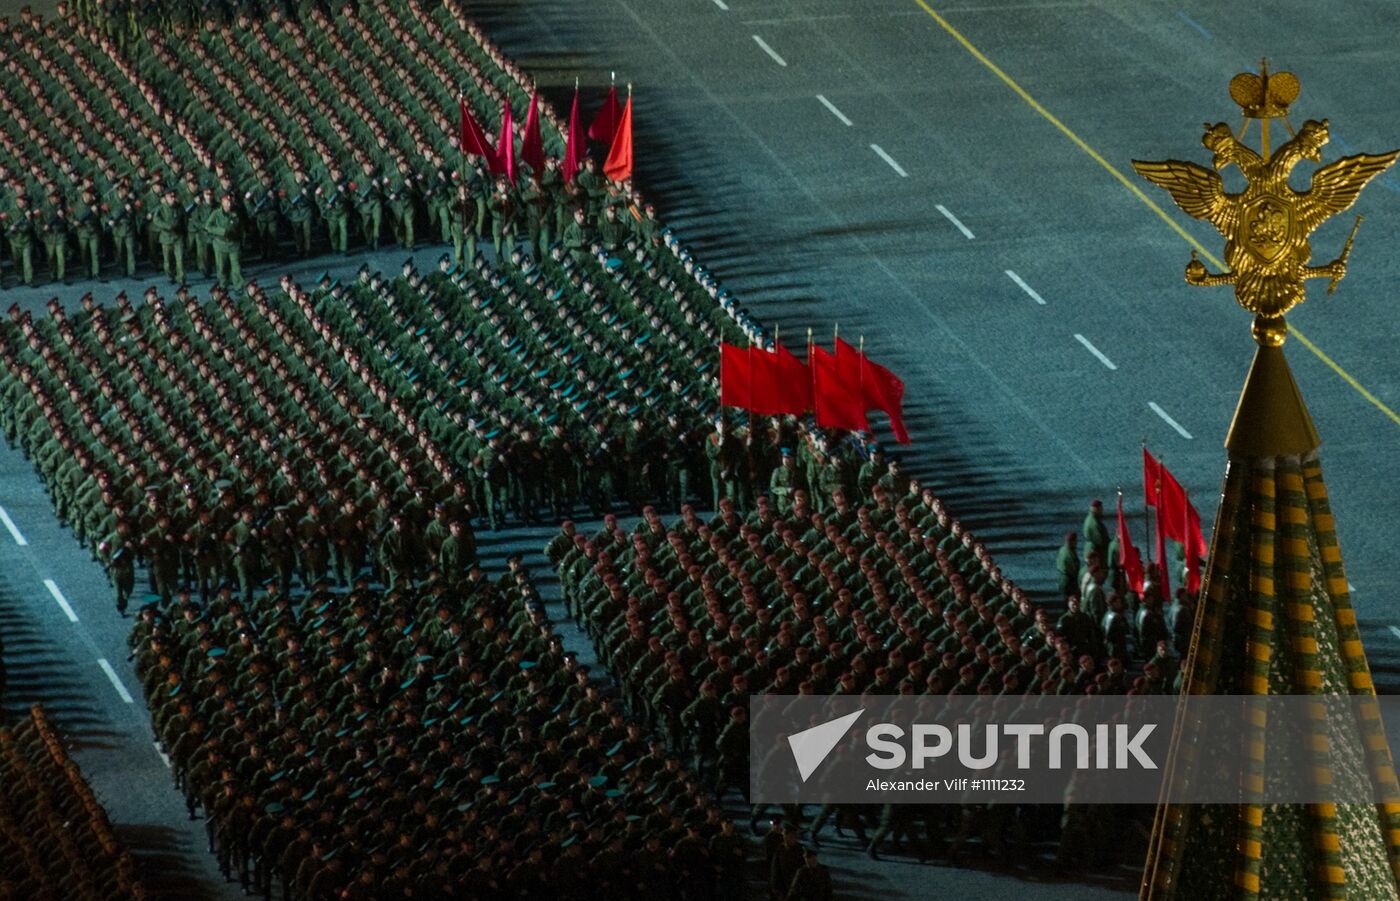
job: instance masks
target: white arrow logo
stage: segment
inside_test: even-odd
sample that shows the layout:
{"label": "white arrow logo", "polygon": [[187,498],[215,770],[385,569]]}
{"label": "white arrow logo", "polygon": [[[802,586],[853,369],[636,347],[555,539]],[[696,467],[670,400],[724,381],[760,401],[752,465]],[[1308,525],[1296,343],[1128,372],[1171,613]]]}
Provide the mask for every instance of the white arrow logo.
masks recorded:
{"label": "white arrow logo", "polygon": [[863,708],[852,713],[788,736],[788,742],[804,783],[846,734],[854,723],[864,712]]}

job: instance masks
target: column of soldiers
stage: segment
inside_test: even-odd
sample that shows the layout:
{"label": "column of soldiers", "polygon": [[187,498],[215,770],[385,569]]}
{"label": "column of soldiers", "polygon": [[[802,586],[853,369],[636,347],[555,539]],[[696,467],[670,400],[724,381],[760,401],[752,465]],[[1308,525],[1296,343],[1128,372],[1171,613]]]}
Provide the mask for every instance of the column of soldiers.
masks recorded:
{"label": "column of soldiers", "polygon": [[202,808],[210,846],[226,876],[252,893],[289,899],[489,897],[587,899],[636,891],[677,899],[706,899],[744,892],[748,844],[678,760],[631,722],[555,637],[528,571],[513,562],[510,572],[493,581],[476,569],[455,585],[431,572],[426,579],[377,590],[362,578],[346,593],[330,591],[325,580],[291,596],[273,581],[247,604],[228,589],[203,605],[187,590],[164,612],[146,607],[130,635],[136,668],[151,708],[154,732],[172,758],[174,775],[193,818]]}
{"label": "column of soldiers", "polygon": [[134,859],[120,847],[106,814],[40,707],[35,706],[16,728],[0,728],[0,899],[19,901],[63,901],[82,898],[144,899],[149,896],[137,877]]}
{"label": "column of soldiers", "polygon": [[[816,468],[810,447],[806,455],[781,449],[772,455],[771,493],[759,496],[746,517],[733,496],[721,495],[718,513],[706,518],[689,508],[668,528],[651,509],[629,534],[611,517],[591,537],[568,525],[545,549],[557,568],[567,608],[593,640],[600,659],[618,679],[628,709],[658,730],[722,794],[732,787],[747,795],[748,758],[747,700],[753,693],[971,695],[1170,693],[1180,658],[1169,642],[1148,627],[1138,644],[1141,675],[1128,672],[1133,659],[1123,647],[1101,643],[1075,598],[1058,618],[1002,575],[985,546],[945,509],[938,497],[873,448],[849,485],[839,473]],[[827,822],[852,829],[873,858],[889,840],[904,841],[921,860],[939,854],[956,861],[971,849],[1010,861],[1029,840],[1061,837],[1060,865],[1108,864],[1123,820],[1068,803],[1063,811],[1005,806],[824,808],[806,823],[802,808],[789,809],[788,824],[818,841]]]}
{"label": "column of soldiers", "polygon": [[[414,481],[458,472],[459,518],[478,511],[495,527],[511,512],[523,519],[567,515],[580,499],[601,510],[621,499],[637,503],[661,495],[677,506],[693,491],[703,492],[697,426],[711,393],[679,387],[700,381],[687,349],[710,339],[689,328],[696,314],[650,308],[656,339],[637,345],[631,320],[648,321],[639,308],[608,314],[605,296],[582,291],[573,305],[545,301],[570,285],[567,259],[549,277],[481,271],[408,275],[390,283],[366,273],[349,286],[324,284],[312,296],[286,279],[280,287],[299,315],[283,320],[258,288],[241,300],[215,290],[211,304],[190,306],[184,289],[167,305],[152,288],[139,309],[123,296],[113,308],[98,307],[90,296],[71,320],[55,302],[49,317],[35,320],[12,309],[0,358],[6,402],[0,416],[7,439],[27,450],[48,484],[60,516],[84,543],[98,548],[120,586],[130,585],[137,562],[149,561],[153,589],[168,598],[173,574],[207,571],[198,581],[204,594],[222,578],[237,578],[246,594],[260,571],[285,565],[211,547],[196,551],[191,531],[205,506],[215,518],[198,540],[208,545],[227,542],[234,515],[251,506],[257,529],[299,522],[317,502],[331,519],[342,514],[343,498],[326,494],[335,473],[301,458],[318,443],[304,432],[326,415],[306,402],[320,394],[345,429],[368,409],[379,409],[380,430],[368,429],[370,454],[382,454],[383,436],[409,422],[428,448]],[[406,493],[403,452],[392,450],[377,462],[337,464],[358,477],[351,496],[369,535],[345,542],[352,548],[374,547],[388,523],[377,482],[400,482]],[[273,491],[225,501],[218,483],[248,470],[247,457],[226,435],[225,417],[235,426],[261,425],[254,443],[277,447],[263,474]],[[164,434],[176,450],[202,445],[205,452],[186,460],[171,452],[156,465],[140,459]],[[688,367],[671,373],[666,391],[643,387],[642,374],[668,373],[667,365]],[[365,552],[329,556],[343,580]],[[252,367],[270,362],[277,375],[297,379],[266,385]],[[125,436],[89,426],[106,418],[117,411]],[[694,435],[667,446],[657,438],[661,424],[677,435]],[[415,530],[425,528],[431,504],[420,504]],[[555,340],[541,327],[544,316],[556,319]],[[346,366],[361,377],[338,387]],[[653,351],[664,344],[672,363],[659,362]],[[120,339],[135,340],[144,352],[135,355]],[[285,347],[303,361],[289,369]],[[324,341],[344,342],[328,357]],[[132,589],[118,589],[123,607]]]}
{"label": "column of soldiers", "polygon": [[[51,278],[97,274],[107,258],[128,276],[135,267],[138,246],[174,279],[185,277],[181,257],[198,256],[207,274],[221,243],[227,262],[219,277],[238,287],[240,255],[247,249],[274,258],[288,236],[300,255],[313,253],[323,225],[331,249],[345,252],[350,233],[360,232],[371,248],[388,232],[409,249],[425,216],[433,237],[448,242],[483,228],[510,232],[510,222],[477,222],[475,204],[490,197],[490,184],[472,193],[469,163],[456,152],[455,126],[442,116],[464,87],[479,116],[494,115],[506,101],[523,113],[529,81],[456,9],[380,3],[332,17],[315,8],[300,18],[243,19],[190,41],[141,40],[119,56],[110,35],[81,24],[75,15],[48,24],[26,11],[3,38],[16,46],[0,79],[9,128],[0,130],[0,215],[16,280],[28,284],[46,259]],[[547,238],[549,230],[528,225],[552,196],[549,173],[542,172],[543,196],[528,196],[521,206],[521,232]],[[233,236],[205,221],[230,198],[242,232]],[[556,155],[564,149],[556,116],[545,111],[546,146]],[[94,125],[111,150],[104,156],[87,136]],[[159,212],[173,188],[179,216]],[[183,113],[185,125],[175,126],[171,112]],[[361,64],[348,76],[344,65],[358,59]],[[38,109],[12,98],[35,97]],[[528,189],[531,174],[521,173],[520,188]],[[552,208],[544,218],[565,218]],[[356,189],[337,198],[351,181]]]}

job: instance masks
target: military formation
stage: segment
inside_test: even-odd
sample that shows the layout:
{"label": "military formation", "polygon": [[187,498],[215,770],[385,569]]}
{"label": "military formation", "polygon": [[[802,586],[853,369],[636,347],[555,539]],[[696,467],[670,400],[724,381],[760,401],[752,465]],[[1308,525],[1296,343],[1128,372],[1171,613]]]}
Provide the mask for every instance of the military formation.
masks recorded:
{"label": "military formation", "polygon": [[649,243],[660,229],[628,185],[613,185],[592,163],[566,184],[557,158],[565,151],[560,124],[547,107],[541,121],[543,144],[552,157],[537,173],[522,161],[513,184],[458,147],[456,109],[460,93],[483,122],[496,122],[505,103],[522,123],[534,86],[455,5],[365,3],[329,12],[316,5],[250,17],[248,9],[234,9],[228,22],[176,34],[145,30],[145,15],[184,20],[187,3],[85,2],[46,22],[26,9],[0,38],[7,52],[0,74],[0,226],[8,254],[0,254],[0,285],[133,274],[147,264],[180,284],[201,274],[234,291],[243,285],[242,263],[377,248],[390,241],[410,250],[419,242],[452,243],[458,262],[470,262],[484,237],[510,257],[510,246],[523,246],[539,259],[556,242],[572,254],[586,253],[595,239],[612,252],[637,233]]}
{"label": "military formation", "polygon": [[325,579],[289,596],[272,579],[246,604],[228,584],[206,605],[185,589],[169,608],[145,607],[130,637],[137,673],[146,693],[156,737],[166,749],[192,817],[202,810],[211,848],[225,874],[253,893],[290,899],[521,898],[587,899],[638,892],[679,899],[722,897],[745,885],[749,847],[688,769],[636,723],[555,637],[528,571],[517,564],[495,581],[476,568],[456,584],[435,576],[380,591],[364,576],[347,592],[331,591]]}
{"label": "military formation", "polygon": [[119,846],[109,820],[40,707],[35,706],[15,728],[0,728],[0,901],[104,901],[108,899],[144,899],[149,897],[137,876],[133,858]]}
{"label": "military formation", "polygon": [[[754,694],[1014,695],[1163,694],[1173,690],[1184,646],[1167,625],[1155,595],[1104,593],[1108,549],[1096,506],[1084,524],[1090,550],[1086,613],[1077,591],[1059,615],[1037,605],[1000,571],[984,544],[945,509],[937,494],[902,472],[898,463],[870,447],[852,488],[784,448],[765,493],[746,516],[728,496],[709,517],[689,507],[669,526],[650,508],[630,532],[610,517],[591,535],[568,523],[544,550],[558,571],[567,609],[592,638],[599,657],[618,679],[627,709],[657,730],[722,795],[735,788],[747,797],[749,756],[747,701]],[[1009,806],[824,808],[812,815],[800,807],[788,810],[785,826],[818,842],[827,823],[852,829],[873,858],[888,841],[902,841],[921,860],[940,855],[956,862],[974,849],[1009,862],[1031,842],[1060,837],[1060,865],[1107,864],[1124,818],[1068,803],[1063,810]]]}

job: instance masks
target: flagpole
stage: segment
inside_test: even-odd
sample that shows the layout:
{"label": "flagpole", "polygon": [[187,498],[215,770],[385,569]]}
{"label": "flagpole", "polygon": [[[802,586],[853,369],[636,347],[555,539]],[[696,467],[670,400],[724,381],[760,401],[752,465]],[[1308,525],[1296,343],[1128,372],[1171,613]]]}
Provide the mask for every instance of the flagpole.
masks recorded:
{"label": "flagpole", "polygon": [[[455,187],[460,188],[467,184],[465,155],[465,148],[462,134],[464,122],[459,121],[459,133],[458,137],[459,151],[459,163],[458,178],[459,184]],[[467,205],[468,199],[465,192],[458,191],[461,195],[460,206],[462,241],[463,247],[465,247],[467,235]],[[459,89],[459,120],[464,119],[465,99],[465,92]],[[464,249],[463,258],[459,262],[464,272],[468,269],[470,261],[466,260]]]}

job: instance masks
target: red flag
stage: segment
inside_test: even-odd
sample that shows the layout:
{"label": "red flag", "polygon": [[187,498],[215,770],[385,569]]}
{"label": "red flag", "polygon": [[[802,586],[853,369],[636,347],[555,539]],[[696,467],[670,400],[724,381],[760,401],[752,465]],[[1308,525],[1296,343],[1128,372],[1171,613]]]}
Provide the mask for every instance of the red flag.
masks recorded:
{"label": "red flag", "polygon": [[749,409],[756,413],[767,415],[801,414],[813,409],[812,378],[807,366],[784,347],[778,344],[773,352],[755,348],[751,357],[751,382],[752,388]]}
{"label": "red flag", "polygon": [[524,130],[521,149],[521,157],[537,176],[543,172],[545,156],[543,146],[539,120],[538,97],[537,93],[532,95]]}
{"label": "red flag", "polygon": [[902,403],[905,387],[904,382],[882,365],[875,363],[862,351],[858,350],[842,339],[836,338],[836,353],[838,358],[853,357],[855,364],[847,362],[845,366],[858,365],[858,381],[866,410],[880,410],[886,413],[890,419],[891,429],[897,442],[903,444],[911,443],[903,421]]}
{"label": "red flag", "polygon": [[1156,507],[1159,533],[1184,545],[1188,576],[1188,590],[1194,592],[1199,589],[1199,564],[1208,552],[1200,522],[1199,513],[1190,502],[1187,493],[1166,467],[1144,450],[1144,467],[1145,493],[1150,504]]}
{"label": "red flag", "polygon": [[464,99],[459,99],[460,123],[459,143],[464,153],[476,155],[485,159],[491,172],[495,173],[499,165],[496,153],[487,140],[483,131],[469,110]]}
{"label": "red flag", "polygon": [[1143,447],[1144,480],[1144,493],[1146,504],[1156,509],[1155,552],[1155,563],[1158,573],[1158,584],[1160,596],[1167,602],[1171,599],[1169,583],[1169,568],[1166,556],[1166,538],[1173,525],[1174,510],[1172,506],[1163,502],[1163,475],[1165,471],[1160,462]]}
{"label": "red flag", "polygon": [[1200,591],[1201,582],[1200,562],[1207,552],[1198,513],[1188,500],[1186,508],[1187,536],[1188,540],[1184,542],[1187,573],[1187,589],[1193,595]]}
{"label": "red flag", "polygon": [[866,419],[864,399],[860,391],[858,366],[852,371],[850,367],[842,367],[837,357],[819,346],[813,345],[809,349],[814,385],[814,402],[817,424],[823,427],[860,431],[868,430],[868,423]]}
{"label": "red flag", "polygon": [[513,129],[513,114],[509,102],[503,104],[500,134],[498,138],[498,153],[501,161],[500,172],[505,174],[511,185],[515,186],[516,180],[514,140]]}
{"label": "red flag", "polygon": [[621,106],[618,100],[615,85],[610,85],[606,99],[590,125],[587,134],[590,139],[601,144],[610,144],[613,138],[621,118]]}
{"label": "red flag", "polygon": [[721,342],[721,404],[748,409],[751,400],[752,390],[752,381],[751,350]]}
{"label": "red flag", "polygon": [[587,150],[587,136],[581,127],[579,115],[579,92],[577,85],[571,109],[565,154],[562,164],[562,175],[565,183],[571,183],[580,167]]}
{"label": "red flag", "polygon": [[1124,572],[1128,585],[1131,590],[1140,594],[1143,590],[1144,574],[1141,559],[1138,551],[1132,543],[1123,510],[1122,496],[1120,492],[1118,499],[1117,530],[1119,558],[1119,567]]}
{"label": "red flag", "polygon": [[633,165],[632,115],[632,99],[629,92],[629,97],[614,135],[611,147],[604,165],[604,173],[614,181],[622,181],[631,176]]}

